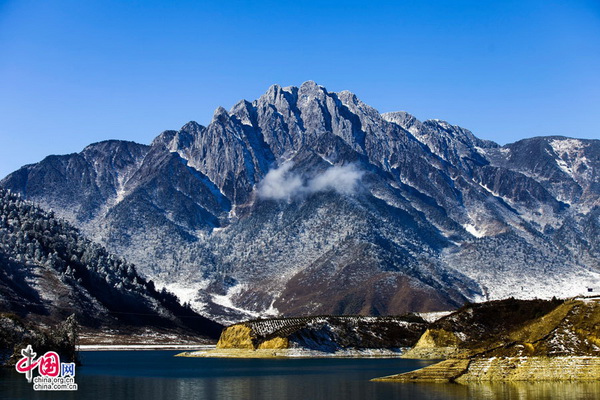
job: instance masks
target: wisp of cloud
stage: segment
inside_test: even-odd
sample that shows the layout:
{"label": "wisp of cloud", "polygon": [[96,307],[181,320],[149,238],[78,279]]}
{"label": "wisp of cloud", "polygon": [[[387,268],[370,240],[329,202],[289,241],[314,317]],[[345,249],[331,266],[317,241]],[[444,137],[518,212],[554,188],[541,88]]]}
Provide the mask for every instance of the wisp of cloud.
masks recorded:
{"label": "wisp of cloud", "polygon": [[334,190],[339,193],[344,194],[350,194],[354,193],[361,178],[364,172],[360,170],[353,164],[341,166],[333,166],[329,168],[323,173],[312,178],[307,185],[307,189],[311,192],[318,192],[330,190]]}
{"label": "wisp of cloud", "polygon": [[293,173],[289,172],[293,165],[293,163],[283,163],[279,168],[270,170],[265,177],[260,183],[258,189],[259,197],[278,200],[289,199],[302,190],[303,187],[303,183],[300,177]]}
{"label": "wisp of cloud", "polygon": [[261,198],[279,200],[289,200],[300,195],[332,190],[342,194],[351,195],[357,190],[358,184],[364,173],[353,164],[341,166],[333,166],[304,182],[300,176],[290,171],[293,166],[292,162],[286,162],[278,168],[269,171],[258,187],[258,194]]}

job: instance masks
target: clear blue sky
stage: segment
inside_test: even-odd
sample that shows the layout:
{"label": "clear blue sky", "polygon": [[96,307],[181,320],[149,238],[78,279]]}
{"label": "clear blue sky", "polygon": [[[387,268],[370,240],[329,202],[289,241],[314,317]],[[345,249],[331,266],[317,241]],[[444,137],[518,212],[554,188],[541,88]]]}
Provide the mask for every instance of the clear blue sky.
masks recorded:
{"label": "clear blue sky", "polygon": [[242,98],[254,100],[272,84],[297,85],[312,79],[332,91],[349,90],[381,112],[405,110],[422,119],[439,118],[471,129],[477,136],[504,144],[535,135],[559,135],[600,139],[600,4],[599,0],[481,1],[442,0],[402,1],[188,1],[0,0],[0,177],[27,163],[37,162],[47,155],[77,152],[89,143],[112,138],[148,143],[164,129],[177,129],[191,119],[207,125],[219,104],[228,109]]}

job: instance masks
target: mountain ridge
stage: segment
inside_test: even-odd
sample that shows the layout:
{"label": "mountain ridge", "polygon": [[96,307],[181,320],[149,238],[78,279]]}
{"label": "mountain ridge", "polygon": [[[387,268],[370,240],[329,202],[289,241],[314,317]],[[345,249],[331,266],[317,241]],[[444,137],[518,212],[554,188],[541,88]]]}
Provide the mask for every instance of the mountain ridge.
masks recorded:
{"label": "mountain ridge", "polygon": [[[191,121],[177,131],[164,131],[148,146],[126,142],[86,146],[88,158],[72,154],[21,168],[1,181],[1,185],[51,208],[80,227],[86,235],[140,265],[142,273],[169,287],[204,313],[228,322],[256,316],[322,313],[383,314],[451,309],[471,300],[518,296],[529,298],[559,291],[562,296],[577,294],[600,281],[598,232],[600,141],[552,137],[530,138],[503,146],[478,138],[466,129],[438,120],[419,121],[407,112],[380,113],[347,91],[333,93],[309,80],[299,87],[273,85],[258,100],[237,102],[229,111],[219,107],[207,127]],[[266,182],[279,191],[279,198],[264,194]]]}

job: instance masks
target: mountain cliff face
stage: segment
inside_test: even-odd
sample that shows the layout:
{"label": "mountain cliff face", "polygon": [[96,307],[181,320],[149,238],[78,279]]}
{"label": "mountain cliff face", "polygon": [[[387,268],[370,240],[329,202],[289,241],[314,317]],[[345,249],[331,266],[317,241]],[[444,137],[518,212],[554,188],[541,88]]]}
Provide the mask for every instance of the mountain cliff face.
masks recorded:
{"label": "mountain cliff face", "polygon": [[143,274],[168,287],[205,314],[229,321],[268,315],[353,314],[381,315],[455,308],[467,300],[494,299],[511,296],[527,298],[575,295],[600,282],[600,182],[600,141],[541,136],[504,146],[476,138],[469,130],[438,120],[419,121],[406,112],[381,114],[349,92],[332,93],[311,81],[296,87],[273,86],[255,102],[241,101],[228,111],[218,107],[208,127],[190,122],[177,131],[164,131],[148,146],[128,142],[110,141],[90,145],[79,154],[51,156],[36,164],[26,166],[6,177],[0,184],[48,208],[77,225],[87,236],[132,261]]}

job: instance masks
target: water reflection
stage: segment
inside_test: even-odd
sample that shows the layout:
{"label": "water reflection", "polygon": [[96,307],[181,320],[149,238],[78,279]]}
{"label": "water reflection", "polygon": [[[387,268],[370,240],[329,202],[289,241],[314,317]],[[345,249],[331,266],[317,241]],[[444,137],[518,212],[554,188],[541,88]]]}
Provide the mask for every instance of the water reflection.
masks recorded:
{"label": "water reflection", "polygon": [[79,370],[76,377],[80,390],[75,393],[35,393],[22,376],[11,370],[0,371],[0,398],[15,399],[97,399],[102,398],[119,400],[186,399],[288,399],[292,400],[319,399],[426,399],[430,400],[463,399],[501,399],[522,400],[561,399],[587,400],[600,398],[600,382],[580,383],[485,383],[464,385],[456,384],[406,384],[387,382],[369,382],[370,378],[416,369],[431,363],[427,361],[389,359],[301,360],[263,360],[177,359],[172,357],[172,353],[144,352],[134,354],[104,353],[88,354],[86,367]]}
{"label": "water reflection", "polygon": [[217,379],[177,379],[173,380],[153,379],[129,379],[125,381],[117,381],[109,379],[105,382],[98,382],[100,388],[104,387],[109,390],[100,389],[90,398],[133,399],[212,399],[219,400],[242,399],[287,399],[294,400],[317,399],[414,399],[445,400],[449,399],[534,400],[557,399],[590,400],[600,398],[600,383],[501,383],[491,384],[487,383],[466,385],[433,383],[429,384],[405,384],[349,380],[342,376],[335,376],[330,380],[322,380],[311,376],[306,379],[297,379],[289,376],[275,377],[264,377],[233,378]]}
{"label": "water reflection", "polygon": [[600,399],[600,382],[569,382],[565,383],[553,382],[508,382],[506,383],[489,383],[469,384],[467,387],[470,393],[468,396],[484,396],[484,398],[493,400],[508,399],[522,400],[535,399],[571,399],[575,400]]}

